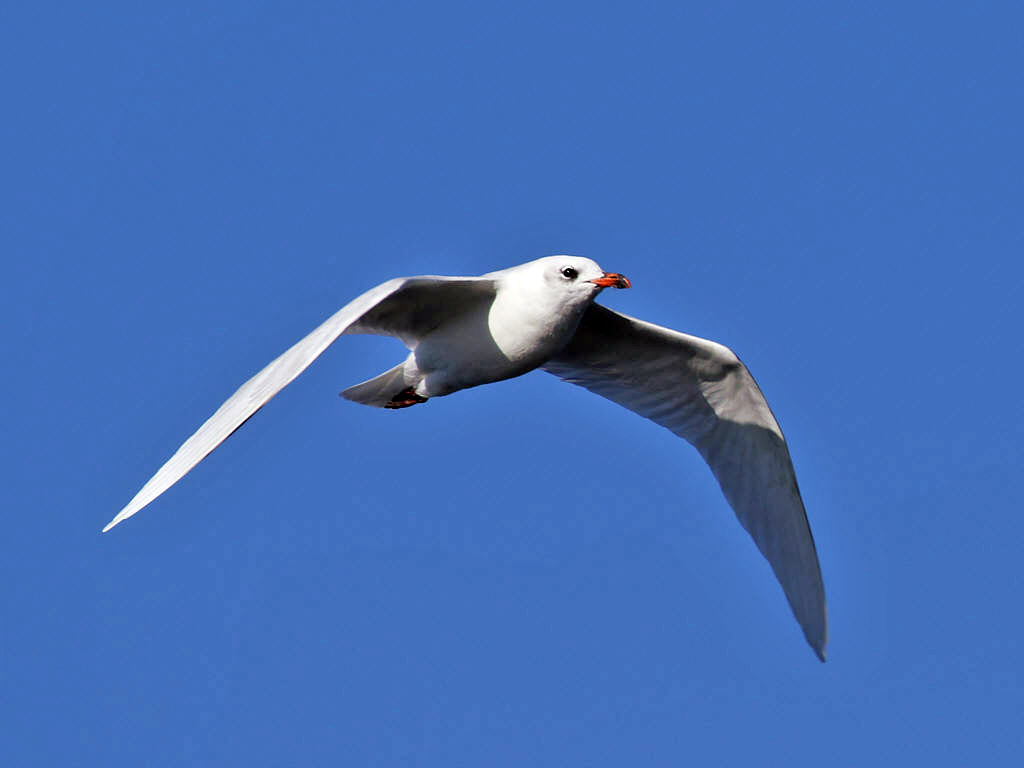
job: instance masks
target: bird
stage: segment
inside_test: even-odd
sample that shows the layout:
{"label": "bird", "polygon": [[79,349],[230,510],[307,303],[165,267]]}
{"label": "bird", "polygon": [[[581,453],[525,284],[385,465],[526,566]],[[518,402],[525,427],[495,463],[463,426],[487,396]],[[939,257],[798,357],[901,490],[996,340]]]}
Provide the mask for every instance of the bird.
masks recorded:
{"label": "bird", "polygon": [[589,258],[559,254],[474,277],[432,275],[391,279],[356,297],[242,385],[177,451],[103,529],[105,533],[155,500],[240,427],[344,333],[395,336],[410,350],[407,358],[389,370],[341,392],[344,399],[393,411],[417,406],[464,389],[516,377],[538,368],[613,401],[669,430],[694,446],[709,466],[734,512],[770,565],[812,650],[824,662],[828,634],[825,593],[818,556],[785,437],[763,394],[747,368],[728,347],[616,312],[594,301],[605,288],[629,289],[632,283],[621,273],[606,272]]}

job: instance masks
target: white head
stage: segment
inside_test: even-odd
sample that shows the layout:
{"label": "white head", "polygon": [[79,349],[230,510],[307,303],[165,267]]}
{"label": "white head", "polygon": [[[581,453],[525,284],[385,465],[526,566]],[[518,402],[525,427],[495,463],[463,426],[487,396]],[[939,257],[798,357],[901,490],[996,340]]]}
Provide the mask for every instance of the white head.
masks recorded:
{"label": "white head", "polygon": [[519,273],[526,272],[530,274],[529,283],[535,291],[539,283],[551,295],[558,295],[561,304],[587,304],[594,299],[599,292],[607,287],[626,288],[630,287],[630,281],[621,274],[603,271],[599,265],[591,259],[568,255],[558,255],[538,259],[505,271]]}
{"label": "white head", "polygon": [[629,288],[630,284],[627,278],[617,273],[604,272],[594,261],[581,257],[561,255],[542,258],[483,276],[497,279],[500,286],[497,299],[492,307],[491,315],[503,314],[505,306],[509,307],[509,316],[515,318],[514,323],[536,322],[542,325],[565,322],[575,328],[574,324],[601,291],[606,287]]}
{"label": "white head", "polygon": [[530,263],[540,267],[546,280],[554,284],[576,287],[580,290],[596,292],[606,287],[630,288],[629,280],[622,275],[603,271],[597,263],[587,258],[568,255],[557,255],[539,259]]}

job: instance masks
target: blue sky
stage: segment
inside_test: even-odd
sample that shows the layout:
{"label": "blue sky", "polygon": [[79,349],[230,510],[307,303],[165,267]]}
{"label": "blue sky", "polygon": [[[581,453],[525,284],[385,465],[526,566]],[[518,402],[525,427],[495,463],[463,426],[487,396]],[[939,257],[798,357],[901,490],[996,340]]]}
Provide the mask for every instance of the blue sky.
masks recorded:
{"label": "blue sky", "polygon": [[[896,759],[937,765],[1006,764],[1020,758],[1022,701],[1020,376],[1024,60],[1017,4],[889,3],[513,3],[286,3],[40,4],[7,7],[0,26],[3,274],[0,314],[7,341],[2,467],[6,524],[0,594],[0,752],[6,765],[868,765]],[[356,294],[395,275],[475,274],[566,251],[591,257],[634,284],[601,300],[615,309],[730,345],[752,369],[786,431],[822,562],[832,624],[828,663],[813,658],[770,573],[694,450],[661,428],[541,372],[392,414],[342,401],[336,393],[397,363],[405,352],[393,339],[345,338],[172,491],[108,535],[98,531],[235,387]]]}

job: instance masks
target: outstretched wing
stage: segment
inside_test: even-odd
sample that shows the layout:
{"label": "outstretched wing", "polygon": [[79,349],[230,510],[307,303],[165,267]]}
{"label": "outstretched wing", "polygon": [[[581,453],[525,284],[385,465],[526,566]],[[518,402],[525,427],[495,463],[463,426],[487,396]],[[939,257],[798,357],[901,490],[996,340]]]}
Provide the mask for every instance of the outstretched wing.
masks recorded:
{"label": "outstretched wing", "polygon": [[180,479],[305,369],[333,342],[344,333],[364,333],[395,336],[411,347],[424,335],[446,321],[494,299],[494,281],[486,278],[425,276],[390,280],[357,297],[241,386],[170,458],[103,530],[105,532],[146,506]]}
{"label": "outstretched wing", "polygon": [[694,445],[710,466],[733,510],[770,564],[810,645],[823,661],[827,635],[825,596],[816,550],[784,436],[756,382],[737,356],[724,346],[620,314],[596,304],[589,308],[569,345],[542,367],[571,383],[580,385],[660,424]]}

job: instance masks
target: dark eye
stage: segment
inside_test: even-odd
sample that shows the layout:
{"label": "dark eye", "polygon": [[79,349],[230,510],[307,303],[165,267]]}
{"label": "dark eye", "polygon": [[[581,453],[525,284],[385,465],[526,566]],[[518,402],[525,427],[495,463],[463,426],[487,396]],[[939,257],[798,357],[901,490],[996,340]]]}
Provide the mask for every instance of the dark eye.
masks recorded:
{"label": "dark eye", "polygon": [[562,276],[570,280],[574,279],[578,276],[578,272],[575,268],[566,266],[561,271]]}

